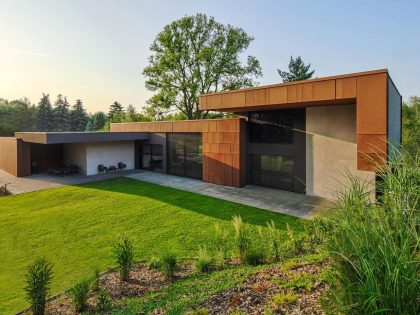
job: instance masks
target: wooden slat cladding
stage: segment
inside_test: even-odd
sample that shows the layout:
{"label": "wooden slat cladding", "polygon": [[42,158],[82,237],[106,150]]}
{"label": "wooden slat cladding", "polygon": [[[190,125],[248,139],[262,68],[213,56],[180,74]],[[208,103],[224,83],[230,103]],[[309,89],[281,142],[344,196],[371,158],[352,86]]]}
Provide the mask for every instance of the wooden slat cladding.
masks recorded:
{"label": "wooden slat cladding", "polygon": [[[236,118],[232,119],[199,120],[191,121],[175,121],[135,123],[113,123],[110,128],[112,132],[134,132],[198,132],[202,133],[203,138],[203,180],[208,182],[230,186],[241,187],[246,184],[245,135],[245,122],[243,119]],[[245,94],[241,95],[235,95],[234,98],[245,98]]]}
{"label": "wooden slat cladding", "polygon": [[24,143],[21,139],[10,137],[0,137],[0,169],[5,171],[12,175],[17,176],[26,176],[30,175],[30,147],[28,143]]}

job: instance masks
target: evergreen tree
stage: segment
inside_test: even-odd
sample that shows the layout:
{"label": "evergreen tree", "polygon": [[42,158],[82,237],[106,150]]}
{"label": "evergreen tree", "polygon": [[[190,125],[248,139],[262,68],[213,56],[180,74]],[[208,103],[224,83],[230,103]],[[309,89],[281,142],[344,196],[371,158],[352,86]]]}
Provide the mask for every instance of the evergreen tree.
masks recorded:
{"label": "evergreen tree", "polygon": [[310,79],[313,75],[315,72],[315,70],[310,70],[311,65],[310,63],[306,65],[303,61],[299,55],[297,58],[293,58],[291,55],[289,65],[288,67],[289,71],[282,71],[278,68],[277,70],[283,81],[284,82],[290,82]]}
{"label": "evergreen tree", "polygon": [[87,124],[85,130],[87,132],[94,131],[93,126],[92,120],[90,119]]}
{"label": "evergreen tree", "polygon": [[88,117],[84,108],[82,101],[78,99],[71,109],[70,114],[71,128],[70,126],[71,131],[83,131],[86,129],[88,121]]}
{"label": "evergreen tree", "polygon": [[55,103],[53,112],[54,116],[54,131],[70,131],[70,113],[69,108],[70,106],[66,98],[59,94]]}
{"label": "evergreen tree", "polygon": [[106,117],[105,113],[101,112],[96,112],[91,118],[92,126],[92,130],[101,130],[105,125],[107,121],[107,117]]}
{"label": "evergreen tree", "polygon": [[139,115],[136,110],[134,106],[130,104],[129,104],[126,111],[125,117],[125,121],[131,122],[135,122],[138,121],[138,117]]}
{"label": "evergreen tree", "polygon": [[124,115],[124,111],[122,106],[119,102],[115,101],[110,107],[108,118],[111,121],[117,121],[121,120],[123,115]]}
{"label": "evergreen tree", "polygon": [[36,130],[39,131],[51,131],[53,126],[52,124],[53,114],[52,106],[51,105],[48,94],[43,94],[43,95],[38,105],[37,113],[35,122]]}

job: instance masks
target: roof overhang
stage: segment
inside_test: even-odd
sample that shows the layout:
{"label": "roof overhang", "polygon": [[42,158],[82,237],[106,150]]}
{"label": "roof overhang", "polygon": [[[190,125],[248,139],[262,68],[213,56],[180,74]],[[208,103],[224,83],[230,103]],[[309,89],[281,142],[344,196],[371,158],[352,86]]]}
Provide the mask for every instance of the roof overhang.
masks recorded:
{"label": "roof overhang", "polygon": [[15,138],[21,139],[25,142],[43,144],[56,144],[75,143],[98,142],[123,141],[145,140],[149,139],[149,132],[15,132]]}

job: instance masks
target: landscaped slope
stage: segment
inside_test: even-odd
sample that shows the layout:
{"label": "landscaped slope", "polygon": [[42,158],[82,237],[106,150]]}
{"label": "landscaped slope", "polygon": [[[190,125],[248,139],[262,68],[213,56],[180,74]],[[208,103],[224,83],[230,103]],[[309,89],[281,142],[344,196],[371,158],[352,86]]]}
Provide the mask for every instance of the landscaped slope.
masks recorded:
{"label": "landscaped slope", "polygon": [[149,258],[165,248],[170,248],[183,257],[194,256],[198,246],[209,242],[214,230],[214,225],[218,223],[225,228],[232,229],[231,219],[233,214],[240,214],[246,223],[265,226],[267,221],[274,220],[279,229],[285,230],[287,222],[295,231],[301,229],[301,220],[287,216],[209,197],[125,178],[111,180],[48,190],[0,198],[0,313],[8,314],[27,307],[23,294],[24,276],[27,267],[36,257],[43,256],[54,264],[53,292],[58,292],[73,285],[79,280],[89,275],[95,266],[103,270],[113,265],[110,255],[112,243],[118,235],[127,233],[134,238],[137,251],[136,259],[140,260]]}

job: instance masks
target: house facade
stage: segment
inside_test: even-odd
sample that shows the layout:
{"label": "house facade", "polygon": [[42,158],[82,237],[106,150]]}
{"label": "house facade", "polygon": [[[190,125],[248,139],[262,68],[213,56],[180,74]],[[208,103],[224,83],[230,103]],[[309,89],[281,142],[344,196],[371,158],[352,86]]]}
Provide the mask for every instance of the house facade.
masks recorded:
{"label": "house facade", "polygon": [[46,166],[52,163],[50,157],[55,156],[56,162],[79,164],[84,175],[97,173],[97,165],[124,162],[128,168],[137,168],[193,178],[221,185],[240,187],[251,184],[330,198],[334,198],[336,192],[348,183],[348,175],[366,180],[374,193],[376,173],[380,164],[385,163],[394,148],[398,148],[401,141],[401,97],[386,69],[281,84],[200,95],[200,110],[234,113],[236,118],[188,121],[164,121],[140,123],[111,123],[110,133],[16,133],[14,138],[0,138],[0,167],[17,176],[29,175],[31,163],[38,159],[37,163]]}

